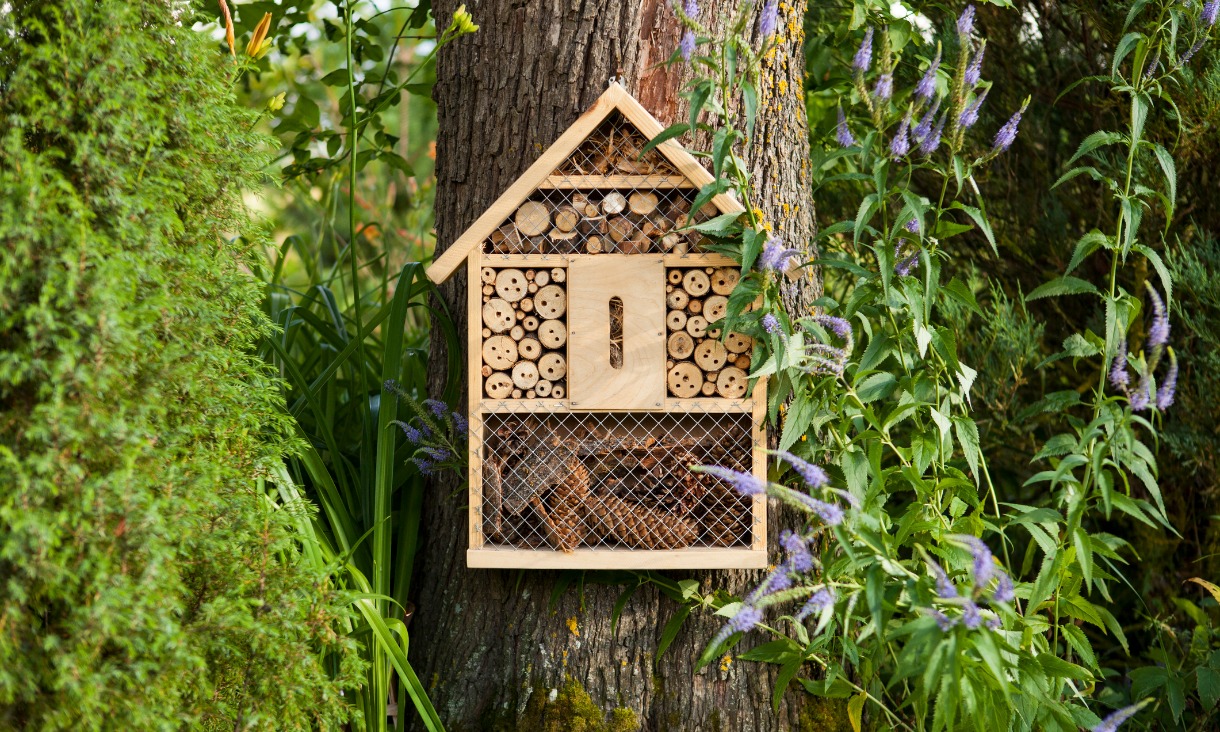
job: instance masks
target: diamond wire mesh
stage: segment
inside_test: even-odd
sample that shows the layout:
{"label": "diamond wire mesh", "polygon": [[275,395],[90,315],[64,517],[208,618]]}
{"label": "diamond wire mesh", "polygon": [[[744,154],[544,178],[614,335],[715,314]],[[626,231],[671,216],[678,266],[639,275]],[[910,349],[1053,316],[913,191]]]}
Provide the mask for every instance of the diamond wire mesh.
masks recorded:
{"label": "diamond wire mesh", "polygon": [[649,550],[694,547],[750,547],[753,534],[752,502],[718,479],[689,470],[691,464],[715,464],[742,471],[750,471],[753,440],[749,413],[559,413],[535,412],[485,415],[481,456],[483,485],[482,522],[486,545],[570,551],[582,547],[645,549]]}
{"label": "diamond wire mesh", "polygon": [[617,112],[608,117],[519,209],[487,238],[483,250],[490,254],[699,253],[700,233],[676,231],[692,223],[700,223],[720,213],[711,203],[691,214],[696,189],[655,149],[640,157],[646,138]]}

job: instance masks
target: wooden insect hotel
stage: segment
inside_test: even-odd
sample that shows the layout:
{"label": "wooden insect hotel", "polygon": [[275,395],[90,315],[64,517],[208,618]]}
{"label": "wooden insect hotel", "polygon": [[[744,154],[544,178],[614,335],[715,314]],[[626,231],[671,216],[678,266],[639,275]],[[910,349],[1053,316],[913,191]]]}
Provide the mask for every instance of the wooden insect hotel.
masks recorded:
{"label": "wooden insect hotel", "polygon": [[764,496],[744,497],[723,481],[689,469],[692,464],[719,465],[765,477],[765,384],[748,389],[752,339],[708,328],[722,317],[740,273],[732,259],[703,251],[691,224],[742,208],[732,197],[720,195],[698,210],[690,210],[699,188],[712,181],[710,174],[672,139],[640,154],[664,127],[618,84],[614,84],[429,267],[428,277],[444,282],[465,262],[468,274],[469,454],[469,567],[629,569],[763,567],[766,563],[766,505]]}

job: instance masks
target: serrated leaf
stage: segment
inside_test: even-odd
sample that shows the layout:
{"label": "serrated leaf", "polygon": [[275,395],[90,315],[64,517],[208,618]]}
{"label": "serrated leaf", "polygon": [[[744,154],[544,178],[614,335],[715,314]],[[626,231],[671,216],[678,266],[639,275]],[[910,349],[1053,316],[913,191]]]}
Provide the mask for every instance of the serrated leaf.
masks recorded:
{"label": "serrated leaf", "polygon": [[1109,242],[1109,237],[1096,230],[1094,230],[1085,235],[1078,240],[1071,259],[1064,273],[1065,275],[1069,274],[1078,266],[1090,255]]}
{"label": "serrated leaf", "polygon": [[676,637],[685,621],[691,612],[692,605],[683,605],[667,623],[663,630],[658,644],[656,656],[659,659]]}
{"label": "serrated leaf", "polygon": [[1026,295],[1026,302],[1045,297],[1081,294],[1094,294],[1098,292],[1095,286],[1084,280],[1069,276],[1064,276],[1045,283]]}
{"label": "serrated leaf", "polygon": [[977,481],[979,478],[980,440],[977,426],[973,420],[965,417],[953,417],[953,422],[957,438],[962,447],[971,471]]}
{"label": "serrated leaf", "polygon": [[1091,134],[1083,140],[1072,157],[1068,160],[1067,165],[1070,166],[1079,159],[1095,150],[1118,142],[1123,139],[1123,135],[1115,132],[1105,131],[1098,131]]}
{"label": "serrated leaf", "polygon": [[857,388],[857,395],[861,402],[866,404],[889,396],[897,388],[897,379],[892,373],[883,372],[871,375],[862,381]]}
{"label": "serrated leaf", "polygon": [[1173,157],[1161,144],[1154,144],[1152,149],[1165,176],[1167,184],[1167,196],[1170,202],[1168,215],[1172,216],[1173,209],[1176,202],[1177,179],[1175,162]]}
{"label": "serrated leaf", "polygon": [[861,732],[862,724],[862,715],[867,697],[862,693],[852,697],[848,704],[848,713],[849,721],[854,732]]}

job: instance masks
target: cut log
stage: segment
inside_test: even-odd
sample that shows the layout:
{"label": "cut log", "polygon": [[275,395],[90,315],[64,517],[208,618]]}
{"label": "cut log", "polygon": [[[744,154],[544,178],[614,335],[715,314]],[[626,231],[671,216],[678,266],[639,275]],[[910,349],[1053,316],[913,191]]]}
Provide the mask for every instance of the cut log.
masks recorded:
{"label": "cut log", "polygon": [[683,287],[692,297],[700,297],[706,294],[710,287],[710,280],[707,274],[701,270],[697,269],[690,269],[685,273],[683,281]]}
{"label": "cut log", "polygon": [[727,297],[720,295],[711,295],[704,300],[703,316],[710,322],[714,322],[723,319],[727,312],[727,307],[728,301]]}
{"label": "cut log", "polygon": [[565,231],[555,228],[550,231],[548,235],[551,241],[558,246],[567,246],[579,236],[578,232],[572,231]]}
{"label": "cut log", "polygon": [[[518,308],[524,313],[529,313],[533,311],[535,306],[534,303],[534,299],[530,297],[527,297],[522,299],[518,305]],[[530,286],[534,286],[532,282]]]}
{"label": "cut log", "polygon": [[716,384],[710,381],[703,382],[701,389],[701,396],[713,396],[716,392]]}
{"label": "cut log", "polygon": [[491,336],[492,332],[490,328],[485,327],[481,329],[481,336],[485,339]]}
{"label": "cut log", "polygon": [[725,340],[725,346],[728,351],[733,354],[745,354],[753,347],[753,341],[751,337],[736,333],[730,332]]}
{"label": "cut log", "polygon": [[735,357],[734,364],[737,368],[748,371],[751,365],[751,355],[748,353]]}
{"label": "cut log", "polygon": [[670,309],[677,310],[685,309],[689,302],[689,297],[684,290],[675,290],[667,296],[667,303]]}
{"label": "cut log", "polygon": [[501,333],[512,328],[517,323],[513,308],[506,300],[499,298],[493,298],[484,305],[482,311],[483,323],[494,333]]}
{"label": "cut log", "polygon": [[532,332],[537,330],[539,323],[538,317],[531,315],[527,315],[522,321],[523,326],[527,332]]}
{"label": "cut log", "polygon": [[602,201],[601,210],[607,215],[614,215],[622,213],[625,209],[627,205],[626,199],[622,193],[616,191],[608,193]]}
{"label": "cut log", "polygon": [[549,285],[540,289],[534,298],[534,308],[542,318],[554,319],[563,315],[566,310],[566,295],[563,289],[556,285]]}
{"label": "cut log", "polygon": [[512,339],[516,341],[521,341],[524,337],[524,328],[519,325],[515,325],[510,329],[509,334]]}
{"label": "cut log", "polygon": [[513,388],[513,383],[511,378],[508,374],[501,372],[494,372],[485,380],[485,391],[488,397],[495,399],[503,399],[509,397]]}
{"label": "cut log", "polygon": [[563,322],[556,320],[545,320],[538,326],[538,339],[544,347],[551,349],[556,349],[561,347],[566,341],[567,330]]}
{"label": "cut log", "polygon": [[718,371],[724,366],[728,358],[728,353],[723,344],[715,340],[708,339],[701,342],[696,348],[694,354],[694,360],[696,365],[705,372]]}
{"label": "cut log", "polygon": [[532,389],[539,379],[539,370],[538,365],[531,361],[520,361],[513,367],[512,376],[512,381],[517,388],[524,390]]}
{"label": "cut log", "polygon": [[523,394],[522,390],[514,388],[511,393],[511,397],[514,399],[518,399],[522,398]]}
{"label": "cut log", "polygon": [[667,375],[667,382],[670,393],[674,396],[680,398],[692,398],[699,394],[704,381],[703,374],[695,364],[688,362],[680,362],[670,369]]}
{"label": "cut log", "polygon": [[707,327],[707,321],[702,315],[694,315],[688,318],[686,326],[686,330],[693,338],[701,338],[706,335]]}
{"label": "cut log", "polygon": [[527,201],[517,210],[514,221],[518,230],[523,236],[530,237],[544,234],[551,226],[551,218],[549,210],[544,203],[533,201]]}
{"label": "cut log", "polygon": [[490,376],[495,371],[489,366],[485,364],[481,367],[481,375],[485,378]]}
{"label": "cut log", "polygon": [[601,238],[597,236],[590,236],[586,241],[586,253],[591,254],[601,254],[604,250]]}
{"label": "cut log", "polygon": [[581,214],[576,208],[566,205],[558,208],[555,213],[553,221],[555,228],[562,232],[569,233],[574,231],[581,218]]}
{"label": "cut log", "polygon": [[553,268],[551,271],[551,278],[554,283],[563,283],[566,279],[566,269],[562,268]]}
{"label": "cut log", "polygon": [[[672,233],[668,233],[663,236],[660,241],[661,248],[667,252],[671,252],[683,241],[680,235]],[[673,272],[679,272],[679,270],[670,270]]]}
{"label": "cut log", "polygon": [[634,224],[627,217],[617,216],[608,220],[607,225],[607,234],[612,241],[619,243],[632,238],[636,231]]}
{"label": "cut log", "polygon": [[618,248],[621,253],[626,254],[642,254],[647,252],[651,245],[651,241],[647,238],[638,234],[634,237],[620,243]]}
{"label": "cut log", "polygon": [[691,356],[694,350],[694,341],[689,334],[683,331],[678,331],[671,334],[667,341],[667,351],[674,359],[681,360],[685,359]]}
{"label": "cut log", "polygon": [[549,270],[538,270],[534,279],[534,283],[540,287],[544,286],[550,283],[551,278]]}
{"label": "cut log", "polygon": [[671,310],[667,315],[666,321],[668,329],[674,331],[679,331],[684,329],[687,321],[687,314],[681,310]]}
{"label": "cut log", "polygon": [[687,309],[692,314],[702,314],[704,307],[704,301],[697,298],[692,298],[690,301]]}
{"label": "cut log", "polygon": [[566,376],[566,360],[559,352],[549,352],[540,357],[538,364],[538,371],[541,377],[553,383]]}
{"label": "cut log", "polygon": [[518,347],[519,357],[524,360],[533,361],[537,360],[540,356],[542,352],[542,348],[541,344],[536,338],[530,337],[526,337],[519,340]]}
{"label": "cut log", "polygon": [[679,269],[669,269],[667,273],[667,279],[670,285],[675,285],[682,284],[683,271]]}
{"label": "cut log", "polygon": [[494,269],[489,267],[483,267],[481,270],[481,281],[485,284],[491,284],[495,282],[496,273]]}
{"label": "cut log", "polygon": [[644,191],[638,191],[631,194],[629,201],[629,205],[631,212],[642,216],[646,216],[652,213],[656,210],[658,203],[658,198],[655,193]]}
{"label": "cut log", "polygon": [[551,395],[553,398],[560,399],[564,398],[566,392],[564,384],[553,384],[551,391]]}
{"label": "cut log", "polygon": [[745,372],[735,367],[726,367],[720,373],[716,382],[716,392],[722,397],[732,399],[739,399],[745,396],[748,384],[748,379]]}
{"label": "cut log", "polygon": [[496,291],[499,296],[510,303],[514,303],[522,299],[526,294],[527,283],[523,271],[516,269],[504,269],[497,272],[496,283]]}
{"label": "cut log", "polygon": [[518,360],[518,350],[516,342],[511,337],[504,335],[495,335],[485,341],[482,348],[483,361],[497,371],[510,369]]}
{"label": "cut log", "polygon": [[552,389],[552,384],[549,380],[541,379],[535,384],[535,392],[538,397],[546,398],[551,395]]}
{"label": "cut log", "polygon": [[482,294],[485,296],[490,296],[495,294],[495,290],[494,285],[489,284],[482,287]]}

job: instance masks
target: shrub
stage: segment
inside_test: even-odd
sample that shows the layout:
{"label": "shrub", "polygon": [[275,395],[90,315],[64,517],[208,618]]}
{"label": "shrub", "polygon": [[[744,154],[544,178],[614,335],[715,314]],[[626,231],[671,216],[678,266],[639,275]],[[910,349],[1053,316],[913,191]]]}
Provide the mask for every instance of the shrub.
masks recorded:
{"label": "shrub", "polygon": [[259,309],[260,287],[249,275],[250,245],[227,237],[252,229],[241,196],[268,162],[263,139],[250,132],[254,116],[232,103],[226,70],[214,44],[192,30],[191,7],[181,2],[13,2],[0,12],[0,223],[0,524],[0,728],[13,729],[328,728],[349,716],[340,691],[355,678],[347,644],[333,629],[344,619],[343,604],[317,565],[301,563],[290,522],[300,514],[270,502],[261,485],[291,447],[273,376],[251,354],[252,345],[271,328]]}

